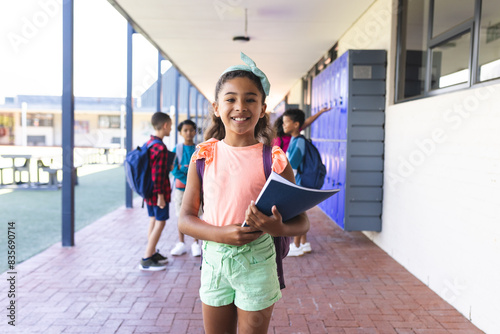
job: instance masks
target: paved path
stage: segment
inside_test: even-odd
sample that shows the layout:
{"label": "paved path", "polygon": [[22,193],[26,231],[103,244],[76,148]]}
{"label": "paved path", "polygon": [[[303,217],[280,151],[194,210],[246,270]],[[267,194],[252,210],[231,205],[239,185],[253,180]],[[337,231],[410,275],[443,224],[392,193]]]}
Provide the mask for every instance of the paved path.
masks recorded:
{"label": "paved path", "polygon": [[[146,212],[136,201],[134,209],[121,208],[91,224],[76,234],[76,247],[64,249],[58,244],[19,265],[16,289],[16,328],[7,325],[6,308],[9,302],[6,290],[6,273],[1,275],[1,293],[0,298],[1,314],[0,333],[203,333],[201,306],[198,296],[199,280],[199,259],[187,255],[171,258],[166,272],[142,272],[137,269],[138,261],[145,247],[147,223]],[[284,297],[276,304],[269,333],[400,333],[437,334],[446,333],[467,334],[482,333],[465,318],[360,233],[348,233],[341,230],[318,209],[309,211],[312,227],[308,235],[314,252],[301,258],[287,258],[284,262],[287,287],[283,292]],[[168,222],[160,243],[161,248],[166,255],[177,239],[175,219]]]}

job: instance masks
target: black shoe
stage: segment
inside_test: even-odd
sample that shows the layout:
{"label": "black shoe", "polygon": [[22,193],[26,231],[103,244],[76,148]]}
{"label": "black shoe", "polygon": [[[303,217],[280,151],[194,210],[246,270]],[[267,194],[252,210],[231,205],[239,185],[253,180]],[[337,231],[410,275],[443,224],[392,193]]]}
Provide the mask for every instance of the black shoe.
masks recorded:
{"label": "black shoe", "polygon": [[152,259],[157,262],[161,264],[165,264],[168,263],[168,258],[164,256],[159,253],[159,250],[157,250],[157,252],[151,256],[151,260]]}
{"label": "black shoe", "polygon": [[146,259],[147,260],[141,259],[139,266],[140,271],[141,270],[148,271],[159,271],[167,269],[165,264],[161,264],[154,260],[153,260],[151,256],[150,258]]}

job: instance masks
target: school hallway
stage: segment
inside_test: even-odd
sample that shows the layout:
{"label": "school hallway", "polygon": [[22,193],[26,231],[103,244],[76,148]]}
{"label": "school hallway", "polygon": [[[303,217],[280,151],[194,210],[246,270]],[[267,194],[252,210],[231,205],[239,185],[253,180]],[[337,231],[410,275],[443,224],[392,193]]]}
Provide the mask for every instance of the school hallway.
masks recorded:
{"label": "school hallway", "polygon": [[[120,208],[76,233],[76,247],[62,248],[59,243],[17,266],[16,327],[8,326],[5,314],[0,325],[0,333],[203,333],[201,303],[198,297],[200,259],[187,254],[172,258],[168,252],[177,240],[176,217],[168,221],[159,244],[162,253],[169,256],[167,271],[144,272],[136,267],[145,247],[148,220],[146,212],[136,199],[133,209]],[[283,290],[283,297],[275,306],[269,333],[362,333],[437,334],[446,333],[467,334],[482,333],[463,316],[402,267],[361,233],[341,231],[318,207],[308,212],[312,227],[308,235],[313,248],[313,253],[297,258],[285,258],[284,265],[287,288]],[[4,313],[9,301],[6,293],[1,293],[0,300]],[[5,285],[7,272],[1,277]],[[188,247],[192,239],[186,237]]]}

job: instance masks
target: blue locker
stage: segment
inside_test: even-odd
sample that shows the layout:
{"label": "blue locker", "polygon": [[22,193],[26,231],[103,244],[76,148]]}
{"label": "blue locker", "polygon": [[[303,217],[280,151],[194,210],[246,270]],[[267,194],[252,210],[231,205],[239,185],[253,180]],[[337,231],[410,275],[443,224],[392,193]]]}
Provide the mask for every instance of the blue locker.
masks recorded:
{"label": "blue locker", "polygon": [[[318,106],[319,104],[319,82],[320,78],[319,77],[315,77],[312,81],[312,88],[311,109],[311,113],[312,115],[318,112],[319,110]],[[319,130],[317,122],[316,122],[311,125],[311,135],[314,139],[315,138],[319,137]]]}
{"label": "blue locker", "polygon": [[332,106],[331,110],[323,116],[321,121],[313,123],[311,130],[311,138],[321,154],[327,169],[324,188],[340,188],[339,193],[320,204],[320,208],[342,228],[349,231],[358,230],[381,231],[383,173],[385,85],[386,52],[382,50],[349,50],[336,60],[326,69],[313,79],[311,109],[313,113],[326,106]]}
{"label": "blue locker", "polygon": [[342,190],[338,194],[339,196],[337,197],[338,203],[337,214],[337,218],[336,222],[343,228],[345,228],[345,214],[346,186],[345,182],[346,178],[346,168],[347,142],[339,142],[338,145],[338,171],[337,182],[336,186]]}

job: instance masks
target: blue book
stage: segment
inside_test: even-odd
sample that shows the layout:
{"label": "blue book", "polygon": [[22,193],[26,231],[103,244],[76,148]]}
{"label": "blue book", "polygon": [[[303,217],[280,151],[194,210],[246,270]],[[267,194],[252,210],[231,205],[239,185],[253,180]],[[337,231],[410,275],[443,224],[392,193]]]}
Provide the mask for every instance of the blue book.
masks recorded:
{"label": "blue book", "polygon": [[[303,187],[295,184],[291,182],[274,172],[272,172],[256,201],[256,205],[259,210],[268,216],[272,215],[272,208],[275,204],[284,222],[310,209],[337,193],[340,189],[321,190]],[[246,226],[245,221],[242,226]]]}

